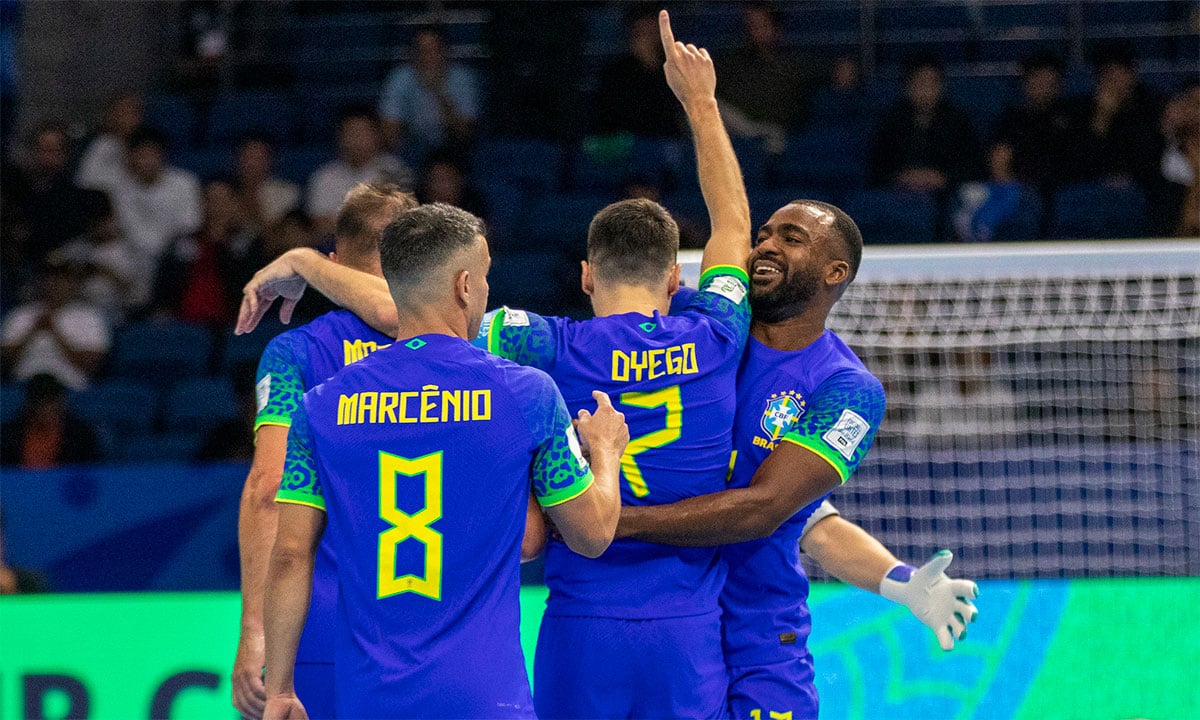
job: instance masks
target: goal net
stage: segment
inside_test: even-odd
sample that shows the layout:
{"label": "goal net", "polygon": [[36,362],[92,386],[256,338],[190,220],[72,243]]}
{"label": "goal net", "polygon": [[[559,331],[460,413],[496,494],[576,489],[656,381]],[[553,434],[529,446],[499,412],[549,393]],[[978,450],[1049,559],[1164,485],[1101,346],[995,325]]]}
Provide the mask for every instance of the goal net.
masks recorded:
{"label": "goal net", "polygon": [[1200,574],[1200,241],[1144,241],[867,249],[859,276],[835,309],[829,323],[884,383],[889,407],[871,453],[852,479],[832,497],[844,516],[862,525],[901,557],[917,564],[941,547],[956,552],[955,574],[977,577],[1063,577]]}

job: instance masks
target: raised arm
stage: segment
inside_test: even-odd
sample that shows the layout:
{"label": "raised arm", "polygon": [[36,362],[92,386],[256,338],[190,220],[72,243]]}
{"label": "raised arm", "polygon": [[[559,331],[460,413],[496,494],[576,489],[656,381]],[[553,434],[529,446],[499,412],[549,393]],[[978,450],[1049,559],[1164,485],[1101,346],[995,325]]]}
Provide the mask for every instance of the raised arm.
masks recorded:
{"label": "raised arm", "polygon": [[715,95],[716,79],[714,66],[707,50],[675,41],[667,11],[663,10],[659,16],[660,33],[665,53],[664,70],[668,84],[683,106],[693,133],[699,181],[710,219],[711,235],[703,253],[701,271],[717,265],[732,265],[744,269],[750,248],[751,225],[748,201],[740,167],[721,117]]}
{"label": "raised arm", "polygon": [[251,332],[266,314],[275,300],[281,299],[280,318],[285,324],[289,322],[293,311],[308,284],[337,304],[349,310],[369,325],[382,333],[393,337],[397,329],[396,309],[385,280],[374,275],[341,265],[312,248],[297,248],[288,251],[257,272],[243,290],[243,297],[235,332],[241,334]]}

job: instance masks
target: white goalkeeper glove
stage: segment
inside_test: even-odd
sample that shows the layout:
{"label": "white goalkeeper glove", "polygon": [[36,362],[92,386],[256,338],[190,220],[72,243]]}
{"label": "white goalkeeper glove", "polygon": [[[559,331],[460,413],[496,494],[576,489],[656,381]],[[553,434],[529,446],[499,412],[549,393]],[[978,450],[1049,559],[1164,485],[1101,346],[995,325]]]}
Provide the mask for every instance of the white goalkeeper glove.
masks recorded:
{"label": "white goalkeeper glove", "polygon": [[901,562],[893,567],[881,581],[879,591],[882,596],[907,607],[924,624],[934,632],[942,649],[948,651],[953,649],[955,641],[966,639],[966,625],[976,619],[978,610],[970,600],[979,597],[978,586],[970,580],[949,578],[944,572],[954,557],[949,550],[941,550],[919,569]]}

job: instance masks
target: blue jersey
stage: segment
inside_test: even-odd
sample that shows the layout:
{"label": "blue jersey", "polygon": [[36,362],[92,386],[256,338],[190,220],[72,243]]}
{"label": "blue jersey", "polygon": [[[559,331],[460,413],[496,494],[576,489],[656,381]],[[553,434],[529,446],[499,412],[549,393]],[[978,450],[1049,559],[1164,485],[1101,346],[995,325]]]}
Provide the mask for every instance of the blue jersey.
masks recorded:
{"label": "blue jersey", "polygon": [[398,342],[344,369],[306,394],[289,435],[287,462],[278,500],[309,505],[327,511],[326,535],[338,561],[338,633],[334,658],[338,717],[533,717],[532,704],[519,635],[519,561],[530,488],[544,506],[568,501],[588,489],[593,477],[582,458],[562,399],[548,375],[493,356],[460,339],[443,335],[424,335]]}
{"label": "blue jersey", "polygon": [[[751,337],[738,374],[738,410],[734,426],[735,459],[730,487],[747,487],[757,469],[779,443],[790,442],[808,449],[830,464],[845,483],[868,451],[884,414],[884,387],[836,335],[827,329],[817,341],[798,351],[788,352],[771,349]],[[805,652],[811,622],[807,610],[808,580],[799,561],[798,543],[806,521],[823,497],[796,513],[768,538],[723,547],[722,552],[728,567],[728,578],[721,595],[726,661],[731,667],[778,662]]]}
{"label": "blue jersey", "polygon": [[[742,269],[721,265],[705,272],[700,290],[671,315],[630,313],[576,321],[511,310],[498,311],[490,317],[481,336],[494,353],[547,371],[561,390],[571,413],[595,407],[592,390],[606,391],[628,422],[631,440],[622,459],[621,495],[624,505],[657,505],[723,489],[729,470],[732,425],[736,404],[736,371],[749,328],[748,278]],[[547,614],[638,619],[692,616],[715,611],[724,573],[715,548],[681,548],[620,538],[598,559],[587,559],[572,552],[560,541],[551,539],[546,552],[546,584],[550,589]]]}
{"label": "blue jersey", "polygon": [[[342,368],[391,343],[392,339],[372,329],[351,312],[341,310],[324,314],[305,325],[278,335],[269,343],[261,358],[257,373],[257,412],[255,430],[264,425],[291,426],[293,416],[305,391],[324,381]],[[319,548],[314,573],[313,593],[308,617],[297,655],[298,662],[332,663],[336,597],[335,561],[328,543],[323,541]]]}

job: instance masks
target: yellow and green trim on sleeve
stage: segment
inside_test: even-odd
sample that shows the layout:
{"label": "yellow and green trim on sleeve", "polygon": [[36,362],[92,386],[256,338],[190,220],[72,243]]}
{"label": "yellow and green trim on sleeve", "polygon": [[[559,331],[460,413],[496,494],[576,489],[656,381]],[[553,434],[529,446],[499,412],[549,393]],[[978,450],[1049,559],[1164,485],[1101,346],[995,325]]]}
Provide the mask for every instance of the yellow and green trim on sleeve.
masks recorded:
{"label": "yellow and green trim on sleeve", "polygon": [[590,468],[567,487],[548,490],[541,494],[535,492],[539,505],[544,508],[557,506],[576,498],[590,488],[594,481],[594,476]]}
{"label": "yellow and green trim on sleeve", "polygon": [[301,505],[311,507],[322,511],[326,511],[325,503],[322,497],[299,491],[281,489],[276,495],[275,500],[276,503],[281,503]]}
{"label": "yellow and green trim on sleeve", "polygon": [[783,440],[804,448],[814,453],[824,460],[836,470],[843,485],[848,480],[852,472],[843,457],[820,438],[808,436],[792,431],[783,436]]}
{"label": "yellow and green trim on sleeve", "polygon": [[719,276],[730,276],[739,280],[748,287],[749,285],[749,277],[747,269],[733,265],[722,264],[710,267],[701,274],[698,285],[700,289],[704,288],[706,281]]}

